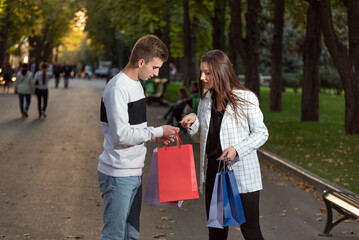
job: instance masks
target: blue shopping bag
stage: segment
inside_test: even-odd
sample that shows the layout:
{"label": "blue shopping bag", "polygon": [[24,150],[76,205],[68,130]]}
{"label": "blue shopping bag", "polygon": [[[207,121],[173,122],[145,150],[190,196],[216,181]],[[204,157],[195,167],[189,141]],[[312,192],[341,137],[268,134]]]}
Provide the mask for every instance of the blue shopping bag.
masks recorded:
{"label": "blue shopping bag", "polygon": [[160,206],[173,208],[177,208],[181,207],[182,201],[160,202],[159,197],[159,189],[158,168],[158,154],[157,149],[154,149],[151,162],[150,168],[149,170],[148,177],[145,194],[144,197],[144,202],[154,204]]}
{"label": "blue shopping bag", "polygon": [[222,172],[218,172],[216,175],[211,200],[209,211],[209,218],[207,223],[207,227],[219,228],[223,229],[223,219],[224,221],[223,214],[223,176]]}
{"label": "blue shopping bag", "polygon": [[240,225],[246,221],[241,200],[233,170],[230,170],[223,172],[223,209],[224,221],[223,226],[227,226]]}

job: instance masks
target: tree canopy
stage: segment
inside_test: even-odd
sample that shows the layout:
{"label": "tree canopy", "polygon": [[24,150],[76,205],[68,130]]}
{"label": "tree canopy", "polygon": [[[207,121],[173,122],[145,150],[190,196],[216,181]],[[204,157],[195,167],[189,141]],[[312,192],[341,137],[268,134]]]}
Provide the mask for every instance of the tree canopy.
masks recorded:
{"label": "tree canopy", "polygon": [[[271,75],[281,83],[272,86],[278,88],[309,86],[305,92],[308,96],[318,92],[317,87],[311,88],[313,82],[318,82],[318,86],[336,86],[338,94],[343,88],[346,95],[346,133],[359,134],[359,118],[355,111],[359,113],[358,91],[355,87],[358,80],[357,71],[353,72],[349,69],[356,69],[358,62],[357,40],[358,32],[354,22],[359,13],[358,0],[315,0],[299,1],[277,0],[182,0],[102,0],[0,0],[0,66],[12,57],[26,55],[39,61],[71,61],[75,63],[96,65],[99,60],[109,60],[121,68],[127,62],[132,46],[139,37],[146,34],[156,34],[168,45],[170,52],[170,62],[177,66],[178,73],[182,73],[183,84],[187,86],[198,77],[200,55],[214,48],[222,49],[229,55],[238,74],[246,75],[246,86],[260,97],[259,86],[259,75]],[[280,91],[275,91],[271,99],[273,110],[280,111]],[[312,59],[311,42],[314,38],[317,44],[318,57]],[[311,120],[316,119],[315,113],[302,111],[307,117],[301,119]],[[329,84],[325,72],[335,72],[340,74],[331,74],[331,82],[337,82]],[[84,29],[75,26],[85,21]],[[168,74],[168,65],[163,68],[164,74]],[[314,63],[319,61],[318,67],[311,68]],[[310,27],[319,24],[315,31]],[[320,4],[320,8],[314,8],[315,4]],[[315,15],[320,21],[313,20]],[[303,101],[305,107],[309,101]],[[27,46],[28,53],[23,53]]]}

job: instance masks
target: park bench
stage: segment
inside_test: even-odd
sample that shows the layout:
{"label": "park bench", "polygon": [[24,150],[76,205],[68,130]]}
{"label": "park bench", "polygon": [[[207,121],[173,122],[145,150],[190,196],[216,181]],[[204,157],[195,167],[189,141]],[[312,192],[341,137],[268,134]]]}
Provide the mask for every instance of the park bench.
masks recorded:
{"label": "park bench", "polygon": [[167,84],[168,80],[167,78],[157,78],[153,80],[152,79],[146,81],[144,86],[145,90],[146,101],[149,105],[153,102],[157,102],[161,104],[162,105],[168,105],[163,101],[163,97],[165,90],[165,85]]}
{"label": "park bench", "polygon": [[[354,220],[359,219],[359,195],[352,194],[336,191],[328,190],[323,193],[322,197],[325,203],[327,211],[327,219],[325,227],[323,233],[318,234],[321,236],[331,236],[330,232],[332,228],[333,228],[338,224],[343,221],[347,219],[352,219]],[[333,221],[333,208],[338,212],[344,216],[334,222]]]}

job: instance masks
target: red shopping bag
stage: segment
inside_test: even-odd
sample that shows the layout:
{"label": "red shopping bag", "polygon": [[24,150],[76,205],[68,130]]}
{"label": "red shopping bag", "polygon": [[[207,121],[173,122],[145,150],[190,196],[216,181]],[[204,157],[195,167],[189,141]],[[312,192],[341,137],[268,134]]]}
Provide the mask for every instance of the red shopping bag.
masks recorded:
{"label": "red shopping bag", "polygon": [[158,149],[158,170],[159,184],[160,202],[178,201],[182,200],[199,198],[193,153],[193,149],[191,144],[183,145],[177,133],[178,140],[176,146],[166,147]]}

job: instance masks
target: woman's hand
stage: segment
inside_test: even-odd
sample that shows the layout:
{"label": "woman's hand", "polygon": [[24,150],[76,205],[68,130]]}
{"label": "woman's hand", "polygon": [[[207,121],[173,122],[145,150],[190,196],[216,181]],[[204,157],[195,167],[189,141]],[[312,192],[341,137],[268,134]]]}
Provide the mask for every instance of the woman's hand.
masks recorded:
{"label": "woman's hand", "polygon": [[196,114],[192,113],[189,114],[184,116],[180,122],[179,122],[183,128],[190,128],[191,124],[195,122],[196,118]]}
{"label": "woman's hand", "polygon": [[227,163],[231,163],[232,160],[236,157],[237,153],[236,149],[232,146],[224,150],[220,157],[216,160],[221,160],[222,162],[224,159]]}

